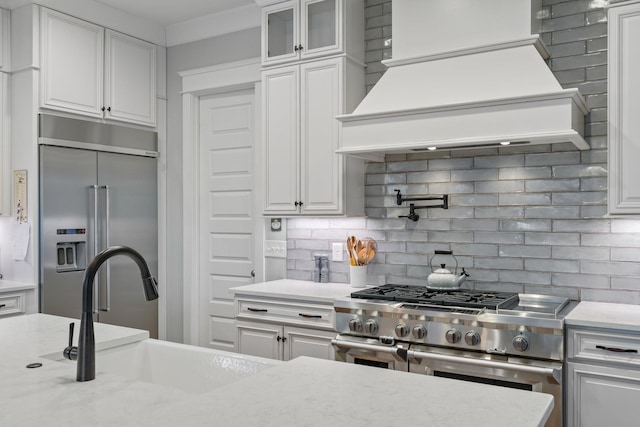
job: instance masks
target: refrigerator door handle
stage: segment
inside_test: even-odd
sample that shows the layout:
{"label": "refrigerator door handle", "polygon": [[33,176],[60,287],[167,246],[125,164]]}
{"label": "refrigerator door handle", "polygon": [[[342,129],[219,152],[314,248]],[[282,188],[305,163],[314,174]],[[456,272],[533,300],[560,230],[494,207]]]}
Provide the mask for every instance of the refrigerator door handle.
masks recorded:
{"label": "refrigerator door handle", "polygon": [[[99,252],[99,246],[98,223],[98,191],[99,187],[96,185],[90,185],[89,187],[93,194],[93,228],[91,232],[93,236],[93,240],[94,246],[93,254],[91,258],[95,257]],[[99,299],[99,292],[94,292],[94,307],[93,311],[94,315],[98,315]],[[100,289],[99,279],[96,274],[94,282],[94,289]]]}
{"label": "refrigerator door handle", "polygon": [[[105,207],[104,211],[105,221],[105,248],[110,247],[110,187],[107,185],[100,187],[103,188],[105,193]],[[106,312],[110,311],[111,292],[110,269],[110,262],[108,259],[105,263],[106,273],[106,286],[105,290],[106,302],[106,306],[101,310]]]}

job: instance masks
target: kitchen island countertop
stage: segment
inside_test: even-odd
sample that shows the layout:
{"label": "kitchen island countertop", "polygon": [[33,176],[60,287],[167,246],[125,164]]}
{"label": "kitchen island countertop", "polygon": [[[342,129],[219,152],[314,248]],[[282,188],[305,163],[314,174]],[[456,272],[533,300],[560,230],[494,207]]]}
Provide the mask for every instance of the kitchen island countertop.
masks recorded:
{"label": "kitchen island countertop", "polygon": [[[439,378],[303,357],[279,364],[254,375],[205,393],[191,394],[175,389],[127,379],[116,375],[102,373],[97,365],[96,380],[84,383],[75,382],[75,364],[44,359],[38,356],[59,352],[66,345],[69,319],[38,314],[0,320],[0,335],[2,339],[0,373],[3,384],[0,388],[0,426],[65,426],[72,425],[113,426],[200,426],[209,425],[242,426],[254,425],[267,426],[373,426],[410,425],[496,427],[517,425],[523,427],[543,425],[552,408],[553,399],[551,395]],[[146,332],[101,324],[96,324],[97,348],[103,348],[146,338]],[[44,365],[37,369],[26,369],[26,364],[39,361]]]}

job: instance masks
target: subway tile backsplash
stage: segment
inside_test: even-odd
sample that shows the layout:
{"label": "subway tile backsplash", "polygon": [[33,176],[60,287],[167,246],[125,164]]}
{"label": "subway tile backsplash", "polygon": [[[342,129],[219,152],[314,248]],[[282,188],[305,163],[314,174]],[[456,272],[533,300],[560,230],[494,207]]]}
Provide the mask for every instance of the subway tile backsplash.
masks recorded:
{"label": "subway tile backsplash", "polygon": [[[425,285],[429,269],[429,260],[435,249],[451,249],[470,276],[464,286],[479,289],[552,294],[576,299],[640,304],[640,218],[607,218],[607,138],[606,47],[607,27],[604,1],[584,0],[543,0],[544,17],[542,37],[551,54],[548,63],[564,88],[579,88],[592,112],[586,117],[585,133],[592,150],[579,152],[571,145],[497,148],[463,151],[391,155],[382,163],[368,163],[366,173],[366,218],[302,218],[288,220],[288,278],[311,280],[314,252],[331,253],[332,242],[344,242],[347,236],[372,237],[378,241],[378,255],[368,267],[368,280],[371,285],[390,283]],[[367,89],[371,88],[384,71],[379,61],[391,56],[391,0],[366,0],[367,72]],[[408,207],[395,205],[395,188],[410,196],[450,194],[450,209],[419,210],[420,220],[415,222],[397,218],[408,213]],[[343,262],[330,262],[331,282],[348,282],[348,256]]]}

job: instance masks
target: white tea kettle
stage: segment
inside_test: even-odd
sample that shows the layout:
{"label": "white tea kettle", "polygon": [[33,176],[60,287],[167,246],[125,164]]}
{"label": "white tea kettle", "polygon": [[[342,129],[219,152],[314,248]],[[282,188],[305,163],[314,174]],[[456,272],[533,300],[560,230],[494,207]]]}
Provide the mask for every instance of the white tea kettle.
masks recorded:
{"label": "white tea kettle", "polygon": [[[444,290],[459,289],[461,285],[469,275],[462,267],[462,271],[458,276],[457,272],[458,262],[451,250],[446,251],[442,250],[435,250],[434,254],[430,259],[429,264],[432,272],[427,276],[427,289]],[[445,268],[446,264],[442,263],[439,268],[433,270],[432,261],[436,255],[450,255],[454,258],[456,265],[453,273],[449,270]]]}

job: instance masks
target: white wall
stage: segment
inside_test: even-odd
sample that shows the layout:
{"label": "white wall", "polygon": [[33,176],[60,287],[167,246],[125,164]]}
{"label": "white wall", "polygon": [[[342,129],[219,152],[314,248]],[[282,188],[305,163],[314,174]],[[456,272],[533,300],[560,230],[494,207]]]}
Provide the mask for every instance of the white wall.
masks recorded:
{"label": "white wall", "polygon": [[183,295],[182,238],[181,234],[182,216],[182,112],[181,79],[177,73],[182,71],[252,58],[260,55],[260,28],[256,27],[246,30],[186,44],[169,47],[167,51],[167,94],[168,98],[167,143],[167,299],[167,340],[179,342],[183,342]]}

